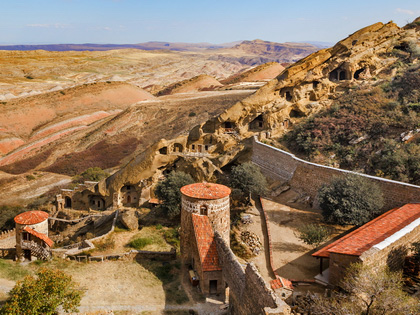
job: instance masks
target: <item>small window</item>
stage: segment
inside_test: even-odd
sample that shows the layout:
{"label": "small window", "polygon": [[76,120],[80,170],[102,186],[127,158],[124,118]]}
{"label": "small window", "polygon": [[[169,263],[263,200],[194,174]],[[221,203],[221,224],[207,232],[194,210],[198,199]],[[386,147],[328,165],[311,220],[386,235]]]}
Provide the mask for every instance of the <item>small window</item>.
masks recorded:
{"label": "small window", "polygon": [[191,146],[192,151],[193,150],[195,150],[195,145],[193,143]]}
{"label": "small window", "polygon": [[26,241],[30,241],[30,237],[29,233],[24,232],[23,234],[22,232],[22,239]]}
{"label": "small window", "polygon": [[208,215],[208,209],[206,205],[201,205],[200,208],[200,215]]}

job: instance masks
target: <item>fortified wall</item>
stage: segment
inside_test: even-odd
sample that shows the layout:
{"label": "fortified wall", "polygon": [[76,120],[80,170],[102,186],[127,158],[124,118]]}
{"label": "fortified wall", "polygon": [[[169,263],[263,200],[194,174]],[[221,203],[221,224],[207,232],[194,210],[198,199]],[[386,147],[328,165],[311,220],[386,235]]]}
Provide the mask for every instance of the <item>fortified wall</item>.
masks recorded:
{"label": "fortified wall", "polygon": [[217,231],[215,233],[215,239],[220,262],[222,266],[223,278],[229,288],[229,302],[231,314],[272,314],[285,315],[290,314],[290,307],[278,297],[274,293],[267,285],[256,268],[252,263],[247,264],[245,270],[236,258],[232,251]]}
{"label": "fortified wall", "polygon": [[290,153],[263,143],[254,138],[253,147],[252,162],[260,167],[263,173],[272,178],[285,182],[289,182],[293,188],[302,190],[312,198],[312,200],[316,200],[318,191],[322,185],[330,182],[333,178],[351,174],[362,176],[378,185],[382,189],[386,210],[409,203],[420,202],[420,186],[413,185],[396,181],[354,172],[335,168],[313,163],[303,160]]}

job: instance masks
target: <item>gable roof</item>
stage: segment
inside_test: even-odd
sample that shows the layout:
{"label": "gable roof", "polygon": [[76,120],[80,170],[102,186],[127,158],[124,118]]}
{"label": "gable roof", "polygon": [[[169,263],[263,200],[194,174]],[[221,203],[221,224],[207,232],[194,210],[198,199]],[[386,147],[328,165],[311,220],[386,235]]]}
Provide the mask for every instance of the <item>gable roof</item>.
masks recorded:
{"label": "gable roof", "polygon": [[45,234],[38,232],[27,226],[26,226],[22,229],[25,231],[32,235],[33,235],[38,238],[45,242],[50,248],[52,246],[54,242]]}
{"label": "gable roof", "polygon": [[[364,252],[376,245],[384,241],[388,238],[396,234],[394,239],[388,239],[388,245],[404,235],[420,224],[420,204],[407,204],[401,207],[393,209],[381,215],[343,237],[315,252],[312,256],[317,257],[328,258],[331,253],[336,253],[356,256],[360,256]],[[411,229],[402,230],[412,223]],[[395,234],[401,230],[402,233]]]}
{"label": "gable roof", "polygon": [[217,253],[216,243],[214,239],[214,233],[210,223],[208,217],[204,215],[192,214],[192,220],[195,237],[201,265],[203,271],[217,271],[222,270],[219,262],[218,251]]}

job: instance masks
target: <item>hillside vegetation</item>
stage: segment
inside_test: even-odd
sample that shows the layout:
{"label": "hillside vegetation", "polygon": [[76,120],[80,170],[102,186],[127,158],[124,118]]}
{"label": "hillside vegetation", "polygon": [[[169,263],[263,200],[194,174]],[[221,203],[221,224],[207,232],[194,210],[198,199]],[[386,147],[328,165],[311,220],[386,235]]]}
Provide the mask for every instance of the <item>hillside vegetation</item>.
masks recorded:
{"label": "hillside vegetation", "polygon": [[[394,76],[384,76],[384,80],[379,76],[377,83],[371,86],[361,85],[351,87],[328,108],[296,125],[284,138],[287,147],[298,154],[302,154],[311,160],[351,170],[355,170],[370,174],[419,185],[420,181],[420,65],[410,63],[409,54],[401,50],[396,49],[391,53],[400,57],[393,66]],[[412,47],[411,56],[420,56],[419,47]]]}

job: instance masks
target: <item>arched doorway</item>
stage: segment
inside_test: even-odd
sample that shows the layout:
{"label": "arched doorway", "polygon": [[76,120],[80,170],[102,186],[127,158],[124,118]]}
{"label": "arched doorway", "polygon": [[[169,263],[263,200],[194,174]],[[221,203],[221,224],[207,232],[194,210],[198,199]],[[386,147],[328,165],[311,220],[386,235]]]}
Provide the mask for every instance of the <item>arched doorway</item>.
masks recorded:
{"label": "arched doorway", "polygon": [[65,196],[65,203],[64,207],[67,208],[72,208],[72,201],[70,197],[69,196]]}

